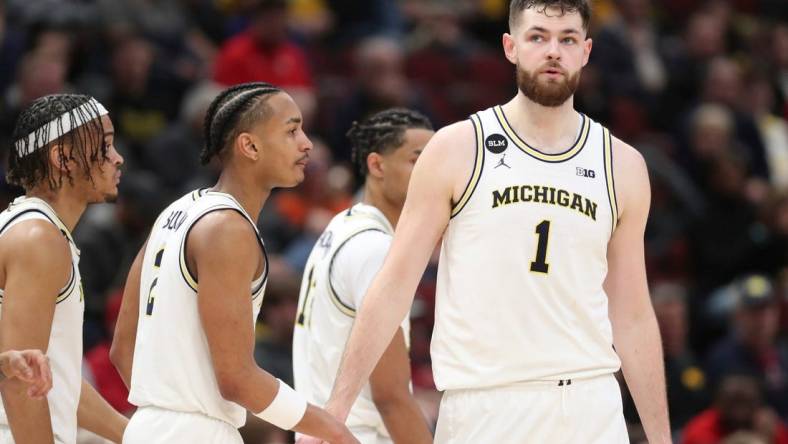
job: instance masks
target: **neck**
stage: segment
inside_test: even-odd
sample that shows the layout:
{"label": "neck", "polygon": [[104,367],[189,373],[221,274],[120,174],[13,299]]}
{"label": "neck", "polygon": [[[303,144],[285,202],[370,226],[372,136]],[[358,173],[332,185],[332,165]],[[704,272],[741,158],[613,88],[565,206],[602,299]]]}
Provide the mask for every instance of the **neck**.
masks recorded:
{"label": "neck", "polygon": [[578,114],[573,107],[573,96],[564,103],[557,107],[545,107],[528,98],[519,90],[517,95],[502,107],[510,124],[518,135],[526,139],[526,141],[547,153],[556,153],[565,150],[575,139],[579,125]]}
{"label": "neck", "polygon": [[73,231],[79,220],[87,207],[87,203],[82,194],[75,191],[68,183],[64,183],[62,187],[58,190],[51,190],[45,185],[29,190],[26,194],[27,197],[33,197],[41,199],[50,205],[62,222],[65,224],[69,231]]}
{"label": "neck", "polygon": [[367,179],[364,188],[364,197],[362,201],[364,203],[375,207],[382,212],[393,228],[396,227],[402,210],[401,206],[395,204],[385,197],[380,188],[370,181],[374,179]]}
{"label": "neck", "polygon": [[234,167],[230,165],[224,168],[216,184],[212,187],[212,191],[220,192],[228,194],[235,198],[241,205],[255,223],[257,223],[260,213],[271,191],[272,187],[262,187],[251,179],[246,178],[243,176],[250,176],[236,172]]}

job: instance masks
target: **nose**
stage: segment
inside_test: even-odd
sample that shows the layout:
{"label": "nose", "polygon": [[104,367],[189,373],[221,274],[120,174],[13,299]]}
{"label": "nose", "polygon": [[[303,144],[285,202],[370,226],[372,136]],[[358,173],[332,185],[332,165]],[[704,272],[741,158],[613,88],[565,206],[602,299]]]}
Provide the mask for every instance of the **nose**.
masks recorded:
{"label": "nose", "polygon": [[301,150],[305,152],[311,151],[313,148],[313,144],[312,142],[306,134],[304,134],[304,138],[303,142],[301,146]]}
{"label": "nose", "polygon": [[559,48],[559,44],[557,39],[551,39],[548,45],[546,57],[550,60],[560,60],[561,57]]}
{"label": "nose", "polygon": [[120,154],[115,148],[116,147],[112,146],[109,154],[110,160],[114,165],[119,166],[123,165],[124,161],[124,159]]}

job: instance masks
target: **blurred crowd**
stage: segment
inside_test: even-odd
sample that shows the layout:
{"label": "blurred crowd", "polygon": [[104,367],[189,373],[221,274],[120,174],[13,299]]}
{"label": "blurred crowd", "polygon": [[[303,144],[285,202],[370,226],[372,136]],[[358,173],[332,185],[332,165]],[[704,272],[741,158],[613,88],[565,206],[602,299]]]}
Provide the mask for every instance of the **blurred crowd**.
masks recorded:
{"label": "blurred crowd", "polygon": [[[204,114],[212,98],[225,86],[248,81],[269,81],[286,89],[300,105],[308,133],[315,144],[305,182],[296,189],[275,191],[263,211],[259,224],[271,256],[270,280],[259,325],[256,358],[263,367],[292,384],[290,344],[302,269],[312,245],[333,214],[351,205],[360,184],[351,166],[346,133],[353,121],[391,106],[405,106],[422,111],[439,127],[507,99],[515,93],[514,69],[502,56],[500,37],[507,28],[508,0],[0,0],[0,144],[5,162],[16,117],[35,98],[56,92],[90,93],[106,105],[114,123],[116,145],[127,161],[117,204],[91,206],[75,232],[86,297],[85,370],[104,396],[117,408],[131,413],[124,386],[107,357],[126,273],[158,212],[170,201],[195,188],[212,185],[217,167],[199,165]],[[577,107],[644,154],[651,173],[652,207],[646,238],[647,263],[653,299],[664,342],[672,425],[679,443],[788,443],[788,162],[788,4],[783,0],[594,0],[593,52],[575,97]],[[434,391],[428,350],[433,320],[436,261],[426,271],[412,311],[412,359],[414,386],[431,421],[435,419],[439,395]],[[254,423],[243,432],[250,443],[284,442],[288,437]],[[632,442],[643,440],[637,413],[624,392]],[[1,180],[0,207],[22,192]]]}

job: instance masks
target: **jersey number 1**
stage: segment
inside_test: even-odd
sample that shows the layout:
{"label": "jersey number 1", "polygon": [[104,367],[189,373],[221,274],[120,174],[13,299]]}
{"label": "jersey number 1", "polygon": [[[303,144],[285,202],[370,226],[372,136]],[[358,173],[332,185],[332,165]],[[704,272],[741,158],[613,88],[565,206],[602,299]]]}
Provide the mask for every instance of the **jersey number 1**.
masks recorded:
{"label": "jersey number 1", "polygon": [[546,259],[550,226],[550,221],[544,220],[536,226],[535,232],[538,236],[537,248],[535,260],[531,262],[530,269],[533,272],[543,273],[547,274],[549,269],[549,264],[546,263]]}

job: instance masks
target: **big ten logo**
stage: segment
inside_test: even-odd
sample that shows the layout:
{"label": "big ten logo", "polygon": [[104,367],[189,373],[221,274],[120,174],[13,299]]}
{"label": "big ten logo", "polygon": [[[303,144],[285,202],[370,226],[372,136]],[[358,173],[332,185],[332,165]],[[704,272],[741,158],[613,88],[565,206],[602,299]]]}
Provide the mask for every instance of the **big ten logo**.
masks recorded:
{"label": "big ten logo", "polygon": [[578,176],[590,178],[595,178],[596,176],[595,171],[591,169],[587,169],[579,167],[577,167],[576,170],[576,175]]}

